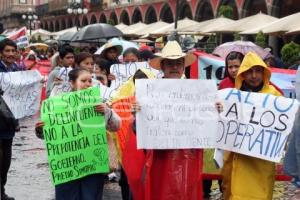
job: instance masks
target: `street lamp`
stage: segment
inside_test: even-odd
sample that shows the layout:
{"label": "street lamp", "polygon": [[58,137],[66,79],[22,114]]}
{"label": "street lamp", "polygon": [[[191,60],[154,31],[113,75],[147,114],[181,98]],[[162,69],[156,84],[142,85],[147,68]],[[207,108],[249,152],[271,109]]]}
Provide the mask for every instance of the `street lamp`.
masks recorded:
{"label": "street lamp", "polygon": [[22,17],[25,21],[27,19],[29,21],[29,25],[30,35],[31,36],[32,21],[34,24],[35,24],[38,18],[38,16],[34,13],[32,8],[28,8],[27,14],[23,14]]}
{"label": "street lamp", "polygon": [[[83,8],[83,5],[82,0],[68,0],[69,8],[68,6],[67,13],[70,14],[75,14],[77,16],[83,14],[84,14],[84,15],[88,13],[88,9],[87,8]],[[79,26],[76,19],[78,18],[76,17],[75,21],[77,29],[78,31]]]}

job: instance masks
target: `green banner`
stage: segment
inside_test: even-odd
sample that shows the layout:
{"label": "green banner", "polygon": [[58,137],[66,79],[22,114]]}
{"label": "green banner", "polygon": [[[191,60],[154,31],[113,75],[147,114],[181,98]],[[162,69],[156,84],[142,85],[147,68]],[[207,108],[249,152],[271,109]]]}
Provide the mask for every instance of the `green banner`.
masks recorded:
{"label": "green banner", "polygon": [[108,150],[104,116],[102,114],[95,111],[95,105],[101,104],[100,92],[99,88],[90,88],[88,89],[67,93],[49,98],[43,102],[41,110],[41,116],[42,120],[45,124],[43,128],[44,130],[44,135],[48,157],[50,171],[52,175],[52,180],[55,186],[56,185],[78,179],[91,174],[100,173],[105,173],[109,171]]}

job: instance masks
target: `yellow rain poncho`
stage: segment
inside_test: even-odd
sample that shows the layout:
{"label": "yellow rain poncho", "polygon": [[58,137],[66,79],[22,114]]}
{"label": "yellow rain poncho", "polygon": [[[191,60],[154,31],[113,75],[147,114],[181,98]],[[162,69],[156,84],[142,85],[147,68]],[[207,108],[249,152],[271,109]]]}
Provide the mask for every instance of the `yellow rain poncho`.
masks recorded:
{"label": "yellow rain poncho", "polygon": [[[123,84],[119,87],[111,98],[108,104],[112,105],[116,102],[128,97],[134,96],[135,94],[135,85],[133,80],[133,76],[132,76]],[[121,137],[120,135],[111,133],[109,131],[109,135],[113,140],[116,146],[117,153],[119,162],[121,163],[122,161],[122,151],[124,148],[124,141],[123,141],[119,138]],[[155,75],[149,70],[145,68],[140,68],[141,71],[150,79],[155,78]],[[120,136],[120,137],[116,137],[119,136]]]}
{"label": "yellow rain poncho", "polygon": [[[268,161],[232,152],[226,152],[224,159],[224,166],[222,170],[223,180],[224,200],[270,200],[272,199],[274,183],[275,179],[275,163]],[[260,57],[253,53],[247,53],[239,69],[235,82],[235,88],[240,89],[244,80],[242,73],[250,69],[255,66],[260,66],[264,68],[264,72],[263,81],[264,84],[260,92],[270,94],[277,96],[281,96],[281,93],[275,89],[276,88],[268,83],[270,83],[271,71],[261,59]]]}

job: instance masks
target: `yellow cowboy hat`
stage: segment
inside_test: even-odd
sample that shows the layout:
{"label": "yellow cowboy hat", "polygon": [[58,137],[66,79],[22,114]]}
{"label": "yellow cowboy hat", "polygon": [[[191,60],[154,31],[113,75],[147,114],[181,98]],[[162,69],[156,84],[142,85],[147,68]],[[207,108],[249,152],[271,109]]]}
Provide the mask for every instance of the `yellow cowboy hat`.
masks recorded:
{"label": "yellow cowboy hat", "polygon": [[155,56],[158,56],[150,60],[150,66],[156,69],[160,70],[161,68],[161,61],[165,59],[169,59],[174,60],[181,58],[184,58],[184,67],[190,66],[191,64],[195,62],[196,58],[196,56],[192,53],[185,53],[183,52],[181,47],[178,43],[177,41],[168,41],[164,48],[163,48],[161,53],[156,53]]}

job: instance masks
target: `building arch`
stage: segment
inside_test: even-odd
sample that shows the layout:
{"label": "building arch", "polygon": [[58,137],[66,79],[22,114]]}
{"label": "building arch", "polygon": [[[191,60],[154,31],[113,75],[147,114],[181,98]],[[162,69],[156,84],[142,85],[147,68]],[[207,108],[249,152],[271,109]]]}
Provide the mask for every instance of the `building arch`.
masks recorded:
{"label": "building arch", "polygon": [[169,23],[173,23],[174,21],[173,13],[168,3],[165,3],[160,12],[160,19],[165,22]]}
{"label": "building arch", "polygon": [[113,25],[117,25],[118,24],[118,20],[117,16],[115,12],[112,12],[110,15],[109,22],[108,23]]}
{"label": "building arch", "polygon": [[92,15],[90,20],[90,24],[94,24],[97,23],[97,19],[95,15]]}
{"label": "building arch", "polygon": [[130,20],[129,17],[128,12],[124,9],[121,14],[120,17],[120,23],[125,23],[123,24],[129,25],[130,24]]}
{"label": "building arch", "polygon": [[68,18],[67,27],[69,28],[73,27],[73,23],[72,18]]}
{"label": "building arch", "polygon": [[79,16],[76,16],[74,24],[74,26],[79,27],[81,27],[81,25],[80,21]]}
{"label": "building arch", "polygon": [[66,25],[66,23],[64,19],[61,20],[61,25],[60,30],[63,30],[67,28]]}
{"label": "building arch", "polygon": [[233,9],[233,14],[232,19],[236,20],[239,19],[239,15],[237,5],[235,0],[221,0],[219,5],[218,8],[218,12],[220,8],[220,7],[224,5],[229,6],[231,6]]}
{"label": "building arch", "polygon": [[157,15],[156,11],[153,6],[149,6],[146,12],[145,17],[145,23],[148,24],[152,23],[157,22]]}
{"label": "building arch", "polygon": [[54,26],[53,21],[50,21],[49,27],[49,31],[52,32],[56,31],[54,30]]}
{"label": "building arch", "polygon": [[142,22],[143,21],[142,14],[139,8],[138,7],[136,8],[135,9],[132,16],[132,20],[131,20],[133,24],[140,22]]}
{"label": "building arch", "polygon": [[207,20],[212,19],[214,18],[214,14],[212,6],[209,0],[203,0],[205,1],[200,1],[197,6],[195,17],[195,20],[198,21],[203,21]]}
{"label": "building arch", "polygon": [[81,22],[82,27],[87,26],[89,24],[88,21],[87,17],[85,14],[82,19],[82,24]]}
{"label": "building arch", "polygon": [[179,7],[178,12],[178,19],[180,20],[186,18],[193,19],[192,10],[189,3],[185,0],[183,1],[181,1],[181,2],[178,7]]}
{"label": "building arch", "polygon": [[107,19],[105,14],[103,13],[102,13],[99,20],[100,23],[107,23]]}
{"label": "building arch", "polygon": [[48,22],[46,20],[44,23],[44,29],[48,31],[49,31]]}
{"label": "building arch", "polygon": [[290,1],[282,0],[273,0],[273,3],[271,7],[271,15],[276,16],[274,17],[279,17],[279,18],[283,17],[296,13],[300,11],[300,5],[298,0],[288,0]]}
{"label": "building arch", "polygon": [[242,17],[246,17],[249,16],[254,15],[260,12],[267,14],[268,13],[267,8],[266,1],[264,0],[254,0],[256,1],[250,0],[245,0],[243,7]]}
{"label": "building arch", "polygon": [[60,31],[60,27],[59,22],[57,19],[55,22],[55,27],[54,27],[56,32],[59,31]]}

